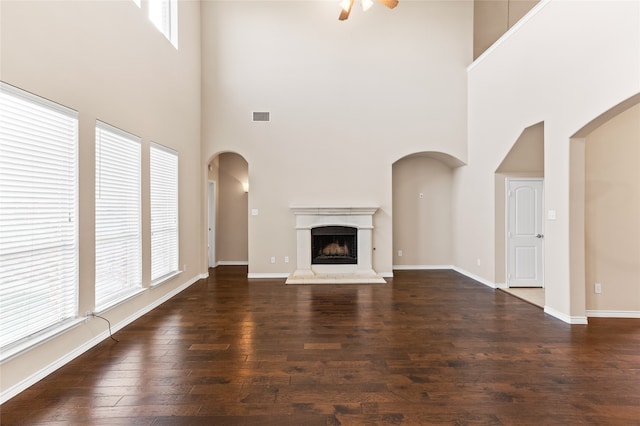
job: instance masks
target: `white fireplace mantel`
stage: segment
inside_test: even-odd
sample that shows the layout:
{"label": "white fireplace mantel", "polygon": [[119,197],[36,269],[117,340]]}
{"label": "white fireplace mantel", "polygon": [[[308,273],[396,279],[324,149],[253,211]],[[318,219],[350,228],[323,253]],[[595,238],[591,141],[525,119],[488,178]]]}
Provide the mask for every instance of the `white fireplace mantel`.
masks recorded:
{"label": "white fireplace mantel", "polygon": [[[384,279],[373,270],[372,264],[373,244],[372,246],[373,216],[379,207],[365,206],[292,206],[290,207],[296,218],[297,248],[297,270],[287,279],[286,284],[367,283],[387,283]],[[358,229],[357,239],[358,243],[357,265],[312,265],[311,252],[311,229],[324,226],[346,226]]]}
{"label": "white fireplace mantel", "polygon": [[295,215],[322,216],[333,216],[354,215],[373,216],[378,209],[378,207],[370,207],[360,206],[356,207],[334,206],[291,206],[290,208]]}

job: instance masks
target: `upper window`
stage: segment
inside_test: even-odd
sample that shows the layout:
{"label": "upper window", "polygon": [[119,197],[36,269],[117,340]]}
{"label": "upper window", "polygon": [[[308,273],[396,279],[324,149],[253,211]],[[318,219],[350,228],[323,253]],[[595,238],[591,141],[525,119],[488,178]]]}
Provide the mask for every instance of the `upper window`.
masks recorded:
{"label": "upper window", "polygon": [[178,218],[178,157],[177,152],[152,142],[150,150],[150,194],[151,216],[151,277],[152,283],[156,283],[169,276],[178,272],[179,259]]}
{"label": "upper window", "polygon": [[122,300],[140,290],[141,284],[141,144],[140,138],[98,121],[96,125],[95,229],[96,245],[95,297],[96,310],[102,310]]}
{"label": "upper window", "polygon": [[77,167],[78,123],[77,112],[0,82],[0,347],[13,346],[39,333],[60,325],[77,315],[78,263],[78,242],[77,209],[78,202]]}
{"label": "upper window", "polygon": [[177,49],[178,45],[178,9],[177,0],[150,0],[148,5],[149,9],[149,18],[154,24],[170,41]]}

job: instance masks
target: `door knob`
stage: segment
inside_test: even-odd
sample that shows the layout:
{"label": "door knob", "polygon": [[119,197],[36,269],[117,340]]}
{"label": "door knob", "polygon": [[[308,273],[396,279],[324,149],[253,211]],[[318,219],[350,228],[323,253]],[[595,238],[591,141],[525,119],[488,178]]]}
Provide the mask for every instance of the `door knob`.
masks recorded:
{"label": "door knob", "polygon": [[536,237],[536,238],[540,238],[538,239],[545,237],[541,234],[537,234]]}

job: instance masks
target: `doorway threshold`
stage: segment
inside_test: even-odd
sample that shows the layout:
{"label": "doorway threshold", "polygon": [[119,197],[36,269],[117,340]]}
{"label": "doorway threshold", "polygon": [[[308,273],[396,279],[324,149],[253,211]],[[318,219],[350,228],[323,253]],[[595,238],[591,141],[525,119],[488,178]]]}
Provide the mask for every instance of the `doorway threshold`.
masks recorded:
{"label": "doorway threshold", "polygon": [[540,308],[544,309],[545,297],[545,292],[544,288],[516,287],[512,287],[510,288],[500,288],[499,290],[503,291],[522,300]]}

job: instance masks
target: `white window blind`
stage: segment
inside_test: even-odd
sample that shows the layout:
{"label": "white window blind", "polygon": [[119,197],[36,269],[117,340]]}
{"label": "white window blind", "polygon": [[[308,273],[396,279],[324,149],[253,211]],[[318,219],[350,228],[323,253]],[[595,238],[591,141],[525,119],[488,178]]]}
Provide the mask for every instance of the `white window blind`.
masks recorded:
{"label": "white window blind", "polygon": [[148,5],[149,7],[149,18],[152,22],[166,37],[177,49],[178,44],[177,35],[178,34],[177,25],[178,20],[177,17],[177,0],[150,0]]}
{"label": "white window blind", "polygon": [[77,315],[78,262],[77,193],[77,155],[78,125],[77,112],[0,82],[0,347],[4,348],[27,340],[38,333],[62,324]]}
{"label": "white window blind", "polygon": [[156,281],[177,272],[179,267],[178,212],[178,156],[177,152],[152,142],[150,150],[150,190],[151,212],[151,281]]}
{"label": "white window blind", "polygon": [[141,142],[139,138],[107,124],[98,121],[96,125],[96,160],[95,217],[96,249],[95,294],[96,310],[101,310],[126,298],[141,288]]}

